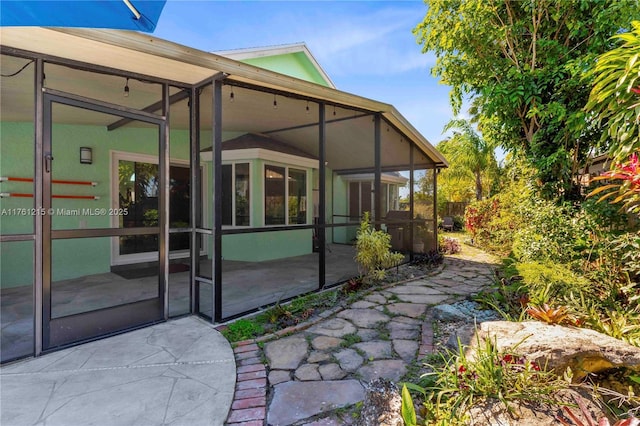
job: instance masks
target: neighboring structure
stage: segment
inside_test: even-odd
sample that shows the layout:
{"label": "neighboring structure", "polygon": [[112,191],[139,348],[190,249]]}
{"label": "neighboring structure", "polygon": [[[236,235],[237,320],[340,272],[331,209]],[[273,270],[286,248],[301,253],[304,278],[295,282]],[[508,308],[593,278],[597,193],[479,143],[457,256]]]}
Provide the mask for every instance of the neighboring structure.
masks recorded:
{"label": "neighboring structure", "polygon": [[[0,205],[2,361],[40,353],[181,315],[198,314],[219,322],[272,303],[344,281],[357,273],[351,245],[362,212],[370,210],[378,226],[428,227],[435,243],[436,218],[387,223],[388,212],[399,209],[399,188],[409,183],[409,199],[413,201],[413,182],[426,172],[435,175],[447,162],[392,106],[338,91],[304,44],[225,52],[226,57],[197,50],[138,33],[117,31],[39,28],[1,28],[2,78],[0,88]],[[410,201],[407,217],[415,218]]]}

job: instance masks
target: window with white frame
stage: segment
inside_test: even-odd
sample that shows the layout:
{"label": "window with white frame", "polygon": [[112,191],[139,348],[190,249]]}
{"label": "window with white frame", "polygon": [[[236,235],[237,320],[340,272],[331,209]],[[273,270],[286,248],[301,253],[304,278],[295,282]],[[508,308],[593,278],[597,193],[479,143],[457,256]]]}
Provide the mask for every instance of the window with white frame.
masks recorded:
{"label": "window with white frame", "polygon": [[284,225],[307,224],[307,171],[295,168],[270,165],[265,165],[264,170],[264,221],[265,225]]}
{"label": "window with white frame", "polygon": [[250,163],[233,163],[222,165],[222,224],[230,226],[250,226]]}

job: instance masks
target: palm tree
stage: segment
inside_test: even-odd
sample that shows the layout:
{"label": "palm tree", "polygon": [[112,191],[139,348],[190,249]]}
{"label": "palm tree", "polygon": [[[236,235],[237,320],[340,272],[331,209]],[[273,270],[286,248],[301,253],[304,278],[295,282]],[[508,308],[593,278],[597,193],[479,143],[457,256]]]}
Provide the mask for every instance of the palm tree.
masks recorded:
{"label": "palm tree", "polygon": [[439,144],[438,148],[449,160],[452,167],[452,171],[456,174],[464,174],[471,173],[475,181],[475,193],[477,201],[483,199],[483,184],[482,180],[483,174],[497,166],[494,149],[494,147],[480,136],[475,130],[469,121],[464,119],[453,119],[445,126],[444,131],[454,130],[453,136]]}

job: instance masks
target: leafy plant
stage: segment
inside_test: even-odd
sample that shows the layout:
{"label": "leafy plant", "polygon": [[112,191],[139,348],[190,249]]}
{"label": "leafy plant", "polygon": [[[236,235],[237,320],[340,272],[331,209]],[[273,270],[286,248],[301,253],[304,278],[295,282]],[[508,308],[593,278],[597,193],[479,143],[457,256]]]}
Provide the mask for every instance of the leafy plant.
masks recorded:
{"label": "leafy plant", "polygon": [[402,417],[406,426],[417,426],[417,419],[414,405],[410,394],[405,383],[402,388],[401,395],[401,411]]}
{"label": "leafy plant", "polygon": [[[585,420],[584,422],[578,418],[576,414],[567,406],[563,407],[563,411],[569,418],[572,423],[569,423],[568,420],[560,416],[555,417],[562,425],[567,426],[575,425],[576,426],[610,426],[609,420],[605,417],[600,418],[599,420],[594,418],[593,417],[581,398],[574,396],[574,398]],[[640,420],[635,417],[630,417],[630,418],[618,420],[613,426],[636,426],[640,425]]]}
{"label": "leafy plant", "polygon": [[397,253],[391,251],[391,236],[383,231],[374,229],[370,224],[369,213],[365,211],[356,239],[356,254],[355,259],[358,263],[360,271],[364,276],[365,280],[374,281],[382,280],[386,275],[386,269],[396,266],[404,260],[404,255]]}
{"label": "leafy plant", "polygon": [[439,239],[439,250],[444,254],[458,254],[461,250],[461,246],[458,239],[450,237],[441,236]]}
{"label": "leafy plant", "polygon": [[424,387],[412,384],[407,386],[410,390],[418,391],[424,399],[424,410],[425,424],[436,424],[441,425],[462,424],[465,419],[465,413],[474,405],[487,399],[496,399],[503,403],[507,409],[511,411],[510,401],[552,402],[554,393],[559,389],[566,387],[567,383],[550,371],[546,371],[536,363],[521,355],[510,352],[501,352],[496,349],[496,345],[488,339],[478,343],[473,357],[468,357],[460,343],[458,352],[449,356],[443,355],[444,363],[442,367],[429,366],[434,372],[426,374],[436,376],[435,384]]}
{"label": "leafy plant", "polygon": [[565,306],[561,306],[557,308],[553,308],[546,304],[544,304],[540,307],[536,306],[531,306],[525,311],[533,318],[544,322],[548,324],[560,324],[567,323],[565,324],[575,325],[576,321],[571,315],[568,308]]}
{"label": "leafy plant", "polygon": [[263,334],[264,330],[262,326],[253,321],[246,319],[240,319],[230,324],[226,329],[221,331],[222,335],[231,342],[235,342],[250,339]]}
{"label": "leafy plant", "polygon": [[592,72],[595,77],[589,100],[584,109],[594,114],[599,124],[603,125],[607,130],[602,136],[602,141],[607,144],[612,144],[612,152],[618,161],[626,157],[635,151],[640,150],[640,96],[640,41],[640,21],[636,20],[631,23],[631,31],[615,35],[611,38],[623,43],[598,57]]}
{"label": "leafy plant", "polygon": [[[603,180],[617,183],[610,183],[600,187],[592,191],[588,196],[594,196],[606,192],[599,197],[598,202],[609,199],[612,204],[623,203],[622,209],[629,213],[633,212],[640,213],[640,162],[639,157],[640,149],[633,153],[628,161],[622,164],[618,164],[611,170],[591,179],[595,181]],[[640,110],[640,99],[637,106]]]}

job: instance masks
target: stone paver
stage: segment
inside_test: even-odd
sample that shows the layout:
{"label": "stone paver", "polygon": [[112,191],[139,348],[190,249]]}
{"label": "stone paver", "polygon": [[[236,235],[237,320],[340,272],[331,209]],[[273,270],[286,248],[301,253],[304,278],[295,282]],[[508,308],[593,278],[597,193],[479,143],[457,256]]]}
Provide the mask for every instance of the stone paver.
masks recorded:
{"label": "stone paver", "polygon": [[381,378],[385,378],[393,381],[397,383],[406,372],[407,364],[402,360],[378,360],[369,363],[361,367],[357,372],[363,381],[368,382]]}
{"label": "stone paver", "polygon": [[386,322],[390,320],[389,316],[388,316],[383,313],[373,309],[347,309],[337,314],[339,318],[347,319],[352,322],[356,327],[365,328],[374,328],[379,322]]}
{"label": "stone paver", "polygon": [[308,343],[303,335],[295,335],[293,336],[284,338],[266,343],[264,349],[265,354],[269,362],[270,367],[276,369],[295,369],[307,355],[308,347]]}
{"label": "stone paver", "polygon": [[363,353],[365,357],[370,360],[379,359],[389,359],[392,355],[391,341],[369,341],[358,343],[353,345],[353,348]]}
{"label": "stone paver", "polygon": [[[432,322],[438,305],[457,300],[479,291],[493,281],[493,268],[481,262],[493,262],[491,257],[472,250],[472,256],[446,256],[443,266],[438,272],[372,292],[347,307],[323,313],[309,326],[287,330],[290,336],[266,342],[263,351],[255,345],[247,344],[235,350],[238,367],[236,395],[226,424],[251,424],[328,426],[345,424],[332,410],[358,403],[364,396],[364,384],[381,377],[398,382],[407,371],[408,366],[415,361],[420,362],[434,350]],[[265,405],[266,385],[271,389]],[[266,370],[260,361],[266,359]]]}
{"label": "stone paver", "polygon": [[334,318],[315,325],[308,330],[309,333],[317,334],[322,335],[333,337],[342,337],[346,335],[355,333],[357,330],[355,326],[350,322],[340,318]]}
{"label": "stone paver", "polygon": [[364,399],[364,387],[356,380],[352,380],[308,382],[289,382],[276,385],[273,390],[273,396],[267,417],[268,424],[273,426],[284,425],[289,425],[301,420],[306,419],[324,412],[354,404]]}

